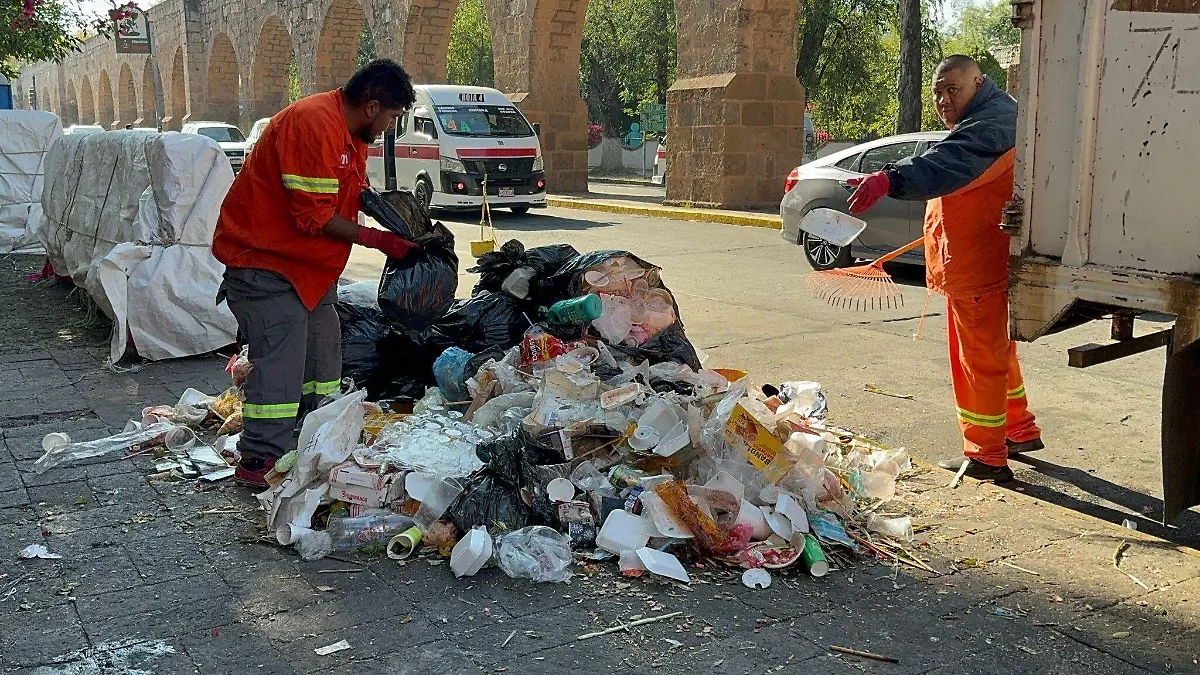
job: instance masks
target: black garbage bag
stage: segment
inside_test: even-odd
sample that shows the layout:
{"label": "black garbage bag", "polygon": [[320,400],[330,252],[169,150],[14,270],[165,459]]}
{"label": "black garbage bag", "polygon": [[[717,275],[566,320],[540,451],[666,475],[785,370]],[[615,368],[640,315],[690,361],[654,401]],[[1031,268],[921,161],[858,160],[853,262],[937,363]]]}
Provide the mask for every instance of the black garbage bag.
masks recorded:
{"label": "black garbage bag", "polygon": [[[670,290],[661,281],[660,268],[626,251],[604,250],[581,254],[567,262],[553,275],[545,280],[544,286],[548,300],[554,302],[583,295],[583,276],[586,271],[615,257],[628,257],[649,271],[647,277],[650,287]],[[653,364],[664,362],[678,362],[698,371],[701,367],[695,348],[687,338],[677,305],[672,296],[672,304],[676,318],[675,323],[639,346],[608,345],[610,349],[638,360],[648,360]]]}
{"label": "black garbage bag", "polygon": [[438,319],[421,337],[426,345],[456,346],[476,354],[490,350],[506,350],[520,342],[525,331],[532,325],[518,301],[505,293],[482,291],[469,299],[457,302],[449,311]]}
{"label": "black garbage bag", "polygon": [[483,291],[500,292],[503,282],[513,271],[522,266],[525,254],[524,245],[519,240],[513,239],[502,245],[499,250],[483,254],[477,260],[477,264],[466,271],[480,275],[480,279],[474,288],[473,293],[477,294]]}
{"label": "black garbage bag", "polygon": [[369,282],[359,282],[338,287],[338,301],[335,306],[341,325],[342,378],[352,378],[358,386],[365,387],[375,376],[380,366],[380,344],[392,330],[384,318],[375,298],[375,285]]}
{"label": "black garbage bag", "polygon": [[520,457],[524,441],[516,432],[479,445],[476,452],[485,465],[468,479],[462,494],[451,506],[447,515],[460,532],[465,532],[476,526],[483,525],[491,529],[518,529],[528,524],[530,512],[522,497],[520,490],[522,483]]}
{"label": "black garbage bag", "polygon": [[409,334],[391,330],[377,344],[379,363],[376,372],[364,385],[371,400],[398,399],[418,400],[423,397],[427,387],[437,386],[432,370],[432,364],[440,352],[436,353]]}
{"label": "black garbage bag", "polygon": [[499,250],[481,256],[476,266],[467,271],[480,273],[480,280],[473,292],[477,294],[482,291],[501,292],[503,283],[518,268],[527,267],[533,271],[529,286],[529,296],[525,299],[530,305],[535,307],[542,303],[544,293],[542,287],[545,279],[555,274],[562,265],[579,255],[578,251],[568,244],[557,244],[526,249],[520,241],[515,239],[507,242]]}

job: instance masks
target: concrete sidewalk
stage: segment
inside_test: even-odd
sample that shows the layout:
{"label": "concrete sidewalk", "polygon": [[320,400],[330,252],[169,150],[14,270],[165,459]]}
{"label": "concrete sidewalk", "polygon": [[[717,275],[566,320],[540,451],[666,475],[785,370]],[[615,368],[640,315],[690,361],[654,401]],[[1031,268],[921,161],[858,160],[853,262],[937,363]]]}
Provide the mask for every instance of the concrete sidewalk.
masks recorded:
{"label": "concrete sidewalk", "polygon": [[[947,472],[925,469],[904,481],[894,509],[910,509],[919,532],[910,549],[937,572],[865,562],[816,580],[795,572],[777,575],[771,589],[753,592],[739,584],[736,571],[710,566],[695,570],[691,586],[617,577],[613,564],[579,567],[570,585],[539,585],[510,579],[494,568],[461,582],[435,557],[399,565],[389,559],[351,558],[304,563],[263,536],[256,504],[248,492],[231,484],[151,483],[149,459],[106,456],[34,475],[30,470],[45,432],[68,431],[76,441],[100,437],[118,429],[146,405],[174,402],[187,386],[216,393],[228,384],[221,356],[145,365],[137,372],[113,374],[102,367],[106,339],[103,322],[84,323],[64,285],[31,285],[17,279],[36,263],[0,267],[0,444],[0,533],[9,546],[0,566],[0,666],[16,673],[493,673],[506,672],[623,671],[675,673],[1093,673],[1200,672],[1200,559],[1194,552],[999,488],[969,481],[951,491]],[[581,642],[577,636],[634,619],[679,611],[680,617]],[[36,542],[63,556],[61,560],[15,560],[15,552]],[[898,658],[898,665],[832,654],[831,644]],[[322,657],[312,650],[346,638],[353,649]],[[1123,540],[1129,544],[1116,566],[1112,558]]]}
{"label": "concrete sidewalk", "polygon": [[547,198],[547,204],[551,207],[679,220],[715,223],[751,227],[759,227],[779,230],[783,227],[778,214],[675,206],[668,206],[629,199],[621,199],[610,196],[574,195],[552,195]]}

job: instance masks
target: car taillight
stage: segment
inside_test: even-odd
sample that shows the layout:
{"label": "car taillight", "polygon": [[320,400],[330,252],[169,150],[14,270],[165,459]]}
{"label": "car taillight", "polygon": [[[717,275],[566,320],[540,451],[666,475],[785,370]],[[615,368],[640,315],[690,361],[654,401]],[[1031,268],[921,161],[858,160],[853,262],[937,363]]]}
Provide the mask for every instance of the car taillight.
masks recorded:
{"label": "car taillight", "polygon": [[785,183],[784,193],[787,194],[795,187],[799,180],[799,167],[792,170],[786,180]]}

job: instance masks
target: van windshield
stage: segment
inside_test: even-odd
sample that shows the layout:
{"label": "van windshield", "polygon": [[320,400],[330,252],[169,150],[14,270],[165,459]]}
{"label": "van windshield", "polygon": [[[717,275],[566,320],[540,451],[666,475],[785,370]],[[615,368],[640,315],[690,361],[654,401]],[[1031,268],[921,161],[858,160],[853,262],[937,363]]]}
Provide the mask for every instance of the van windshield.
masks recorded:
{"label": "van windshield", "polygon": [[525,137],[532,136],[533,132],[528,123],[514,107],[481,105],[444,106],[440,105],[435,108],[442,129],[450,135],[472,137]]}

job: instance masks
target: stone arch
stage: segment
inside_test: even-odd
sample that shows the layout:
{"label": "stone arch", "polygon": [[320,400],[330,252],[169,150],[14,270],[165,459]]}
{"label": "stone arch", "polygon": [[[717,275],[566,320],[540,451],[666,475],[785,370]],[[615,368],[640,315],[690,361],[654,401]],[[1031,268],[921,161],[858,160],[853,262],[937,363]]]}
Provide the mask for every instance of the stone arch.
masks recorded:
{"label": "stone arch", "polygon": [[153,59],[147,58],[143,65],[140,106],[139,113],[135,126],[158,127],[161,107],[158,99],[161,91],[161,84],[156,63]]}
{"label": "stone arch", "polygon": [[116,116],[112,83],[107,70],[100,70],[96,94],[97,100],[97,119],[96,123],[106,128],[111,128],[116,120]]}
{"label": "stone arch", "polygon": [[67,101],[63,108],[62,114],[64,126],[68,126],[79,123],[79,102],[74,81],[69,81],[67,85]]}
{"label": "stone arch", "polygon": [[222,32],[215,37],[209,51],[208,57],[206,90],[208,105],[206,119],[237,125],[239,121],[240,105],[240,72],[236,51],[228,35]]}
{"label": "stone arch", "polygon": [[163,129],[178,131],[182,126],[183,119],[188,113],[188,105],[186,93],[185,68],[183,46],[176,50],[171,62],[170,81],[169,89],[165,93],[165,111],[166,115],[163,120]]}
{"label": "stone arch", "polygon": [[363,26],[366,22],[366,16],[357,0],[333,0],[322,22],[315,57],[316,92],[328,91],[342,86],[356,70],[357,49],[350,45],[358,45]]}
{"label": "stone arch", "polygon": [[97,124],[97,117],[95,99],[92,86],[89,77],[83,75],[81,87],[79,119],[79,124]]}
{"label": "stone arch", "polygon": [[254,54],[254,60],[252,68],[253,106],[255,118],[259,118],[272,116],[290,103],[290,80],[289,65],[292,59],[292,43],[290,35],[283,21],[277,15],[272,15],[267,18],[259,32]]}
{"label": "stone arch", "polygon": [[460,0],[412,0],[404,31],[402,63],[416,83],[445,83],[447,76],[447,55],[452,25]]}
{"label": "stone arch", "polygon": [[133,124],[138,117],[138,111],[136,90],[133,75],[128,63],[123,63],[121,68],[117,86],[118,121],[114,128],[120,128],[127,124]]}

